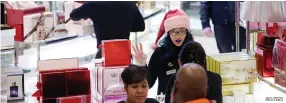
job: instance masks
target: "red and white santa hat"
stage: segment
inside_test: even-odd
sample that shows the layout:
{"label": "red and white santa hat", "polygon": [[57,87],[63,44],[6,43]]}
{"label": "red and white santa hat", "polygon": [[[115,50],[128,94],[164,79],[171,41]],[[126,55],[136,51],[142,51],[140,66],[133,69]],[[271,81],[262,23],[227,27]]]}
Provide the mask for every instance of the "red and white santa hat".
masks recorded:
{"label": "red and white santa hat", "polygon": [[189,18],[185,12],[178,9],[174,9],[176,10],[171,10],[166,13],[165,16],[162,21],[160,26],[158,34],[156,39],[155,44],[152,45],[152,49],[153,47],[154,49],[158,47],[157,44],[158,42],[165,32],[167,32],[172,29],[177,28],[183,27],[189,30],[190,28],[190,22]]}

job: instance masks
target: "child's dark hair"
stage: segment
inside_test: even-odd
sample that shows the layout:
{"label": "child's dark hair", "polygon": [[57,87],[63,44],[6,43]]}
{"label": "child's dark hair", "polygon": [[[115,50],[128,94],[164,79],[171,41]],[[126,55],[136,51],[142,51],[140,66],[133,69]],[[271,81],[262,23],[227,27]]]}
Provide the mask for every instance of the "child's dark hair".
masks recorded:
{"label": "child's dark hair", "polygon": [[124,70],[121,75],[122,80],[126,87],[127,86],[131,84],[138,83],[139,83],[143,81],[144,79],[148,79],[148,72],[147,68],[143,67],[144,66],[139,66],[131,64],[132,65],[130,65],[124,69]]}
{"label": "child's dark hair", "polygon": [[191,42],[186,43],[183,47],[179,55],[179,58],[182,64],[182,65],[188,63],[196,63],[200,65],[205,68],[206,68],[206,62],[205,57],[206,59],[206,54],[204,49],[201,45],[200,43],[193,41],[189,41]]}

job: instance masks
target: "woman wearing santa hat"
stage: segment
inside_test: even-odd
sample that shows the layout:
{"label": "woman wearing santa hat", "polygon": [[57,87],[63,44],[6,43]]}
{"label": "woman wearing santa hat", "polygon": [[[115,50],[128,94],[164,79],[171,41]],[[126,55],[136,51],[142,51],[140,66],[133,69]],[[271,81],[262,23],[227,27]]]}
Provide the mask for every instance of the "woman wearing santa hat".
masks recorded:
{"label": "woman wearing santa hat", "polygon": [[[148,80],[149,84],[149,87],[152,88],[157,78],[159,83],[157,94],[159,95],[161,93],[165,94],[166,88],[169,83],[173,83],[173,81],[169,81],[170,77],[174,74],[176,73],[180,66],[179,67],[178,60],[178,55],[181,50],[182,46],[189,41],[193,41],[193,37],[191,33],[189,32],[190,30],[190,22],[189,18],[186,14],[186,13],[180,10],[176,9],[177,10],[171,10],[165,14],[165,16],[160,26],[157,39],[156,38],[156,43],[158,43],[158,45],[156,45],[154,53],[152,55],[148,65],[146,65],[146,59],[147,59],[142,49],[142,44],[140,44],[140,49],[137,44],[135,47],[133,45],[133,51],[134,51],[133,55],[136,60],[138,64],[147,66],[149,71],[149,76]],[[162,39],[159,43],[159,39],[166,33],[166,36],[162,38]]]}

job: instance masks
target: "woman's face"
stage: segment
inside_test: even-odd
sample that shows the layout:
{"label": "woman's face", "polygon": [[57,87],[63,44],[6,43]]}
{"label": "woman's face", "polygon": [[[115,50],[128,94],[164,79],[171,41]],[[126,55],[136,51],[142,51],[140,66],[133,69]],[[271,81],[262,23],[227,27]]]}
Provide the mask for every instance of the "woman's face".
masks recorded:
{"label": "woman's face", "polygon": [[128,98],[127,99],[129,103],[145,103],[146,98],[148,94],[148,90],[149,88],[147,80],[146,79],[142,81],[143,82],[128,85],[125,89],[127,93]]}
{"label": "woman's face", "polygon": [[177,28],[170,30],[169,33],[172,43],[177,46],[181,46],[183,43],[186,37],[187,30],[184,28]]}

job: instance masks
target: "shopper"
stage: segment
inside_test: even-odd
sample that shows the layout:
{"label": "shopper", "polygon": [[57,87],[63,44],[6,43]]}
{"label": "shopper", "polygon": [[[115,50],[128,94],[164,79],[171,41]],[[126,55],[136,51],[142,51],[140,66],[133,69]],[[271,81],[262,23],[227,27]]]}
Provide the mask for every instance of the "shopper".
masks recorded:
{"label": "shopper", "polygon": [[85,1],[83,5],[78,8],[73,10],[70,15],[71,19],[77,21],[83,19],[89,18],[93,21],[97,42],[98,51],[96,55],[96,58],[101,58],[101,48],[98,46],[101,44],[102,40],[121,39],[129,39],[130,33],[131,32],[135,32],[144,31],[145,29],[145,25],[143,17],[140,12],[134,1]]}
{"label": "shopper", "polygon": [[[167,35],[160,43],[159,47],[155,49],[155,50],[150,59],[148,66],[147,65],[149,72],[150,75],[148,80],[150,88],[152,88],[158,76],[158,78],[159,84],[157,94],[163,93],[164,94],[165,93],[168,82],[172,74],[175,74],[176,72],[179,68],[178,59],[178,55],[181,50],[182,46],[183,45],[189,41],[193,41],[193,37],[191,33],[189,32],[190,24],[189,19],[184,12],[176,9],[177,10],[171,10],[166,13],[161,25],[160,30],[161,31],[163,27],[164,29],[162,30],[166,31]],[[133,49],[134,53],[133,55],[137,62],[141,65],[145,65],[146,63],[146,57],[144,53],[143,52],[142,46],[140,43],[140,49],[137,44]],[[158,35],[159,39],[162,35]]]}
{"label": "shopper", "polygon": [[130,65],[129,67],[125,68],[121,75],[121,77],[123,81],[125,90],[127,93],[127,98],[125,101],[121,101],[118,103],[159,103],[157,100],[150,98],[145,99],[147,98],[149,88],[148,83],[148,79],[147,81],[148,75],[148,70],[144,67],[139,66],[135,65]]}
{"label": "shopper", "polygon": [[[189,63],[196,63],[200,65],[204,68],[206,68],[206,54],[203,47],[202,47],[200,43],[194,41],[190,41],[184,45],[179,55],[179,64],[182,65]],[[222,82],[221,77],[219,74],[208,71],[205,69],[207,74],[208,80],[208,88],[207,99],[216,101],[216,103],[222,103]],[[174,83],[170,82],[167,87],[166,96],[165,101],[166,99],[166,103],[170,103],[170,99],[172,92],[173,84]],[[176,76],[175,77],[175,73],[171,78],[170,81],[174,81]]]}
{"label": "shopper", "polygon": [[[212,36],[213,34],[210,24],[210,19],[211,19],[214,26],[214,33],[219,51],[220,53],[235,52],[236,50],[236,40],[235,13],[235,1],[201,1],[200,10],[200,17],[204,34],[207,36]],[[240,46],[240,50],[246,48],[246,30],[242,27],[240,27],[239,32]]]}
{"label": "shopper", "polygon": [[[204,68],[197,64],[193,63],[189,63],[184,65],[183,65],[176,75],[175,85],[174,92],[175,95],[174,96],[175,103],[211,103],[207,98],[206,100],[207,90],[207,75],[204,69]],[[186,79],[187,78],[189,79]]]}

